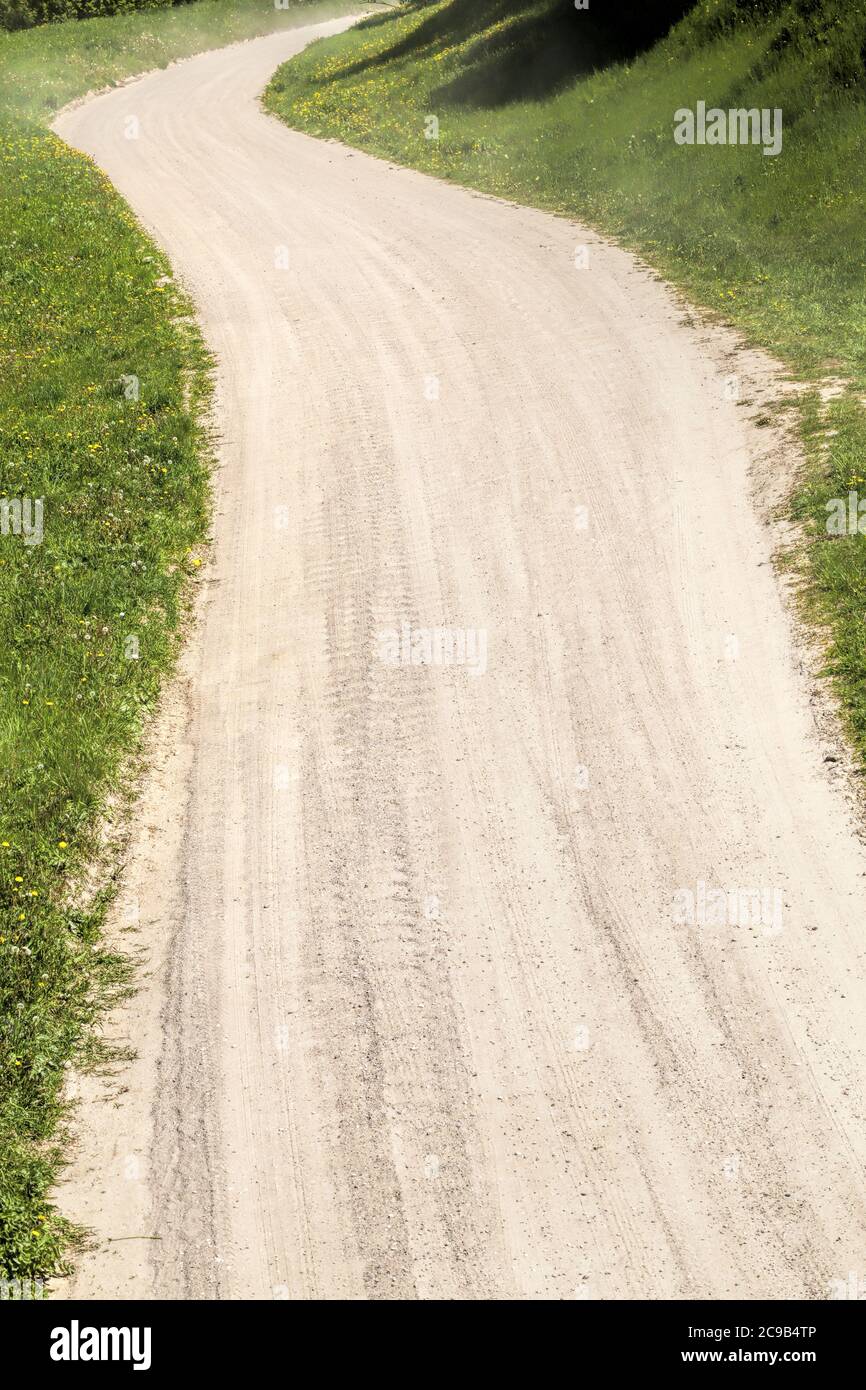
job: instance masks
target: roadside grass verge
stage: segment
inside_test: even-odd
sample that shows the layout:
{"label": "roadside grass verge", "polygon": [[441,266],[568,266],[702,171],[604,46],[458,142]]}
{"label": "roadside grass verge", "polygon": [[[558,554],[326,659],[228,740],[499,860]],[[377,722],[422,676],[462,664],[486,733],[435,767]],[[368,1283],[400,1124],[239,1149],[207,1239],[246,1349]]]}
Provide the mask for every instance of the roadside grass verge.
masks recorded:
{"label": "roadside grass verge", "polygon": [[62,1159],[64,1069],[98,1050],[92,1025],[107,1000],[129,986],[128,967],[103,946],[100,933],[114,868],[99,835],[106,808],[123,802],[128,764],[176,651],[209,518],[207,411],[211,365],[185,296],[172,284],[170,267],[98,168],[50,134],[42,123],[69,99],[179,57],[245,37],[350,11],[352,5],[298,3],[289,11],[275,11],[270,0],[202,0],[201,4],[0,35],[0,500],[0,620],[0,1153],[0,1280],[43,1279],[60,1270],[73,1232],[47,1198]]}
{"label": "roadside grass verge", "polygon": [[[786,513],[802,523],[807,541],[788,562],[801,575],[808,614],[825,628],[827,659],[862,769],[866,755],[866,648],[863,615],[866,592],[866,536],[827,534],[828,502],[866,484],[866,7],[838,0],[701,0],[667,36],[624,46],[615,14],[636,8],[614,4],[608,30],[563,0],[449,0],[445,3],[410,3],[397,13],[372,17],[344,35],[318,43],[278,70],[266,94],[266,107],[292,126],[490,193],[579,218],[639,252],[670,281],[786,364],[795,378],[813,385],[797,400],[787,397],[806,446],[808,469]],[[674,112],[703,100],[709,107],[783,109],[783,149],[766,157],[759,146],[687,146],[674,143]],[[843,382],[842,394],[825,402],[817,387],[829,378]],[[427,138],[429,116],[438,118],[438,138]]]}

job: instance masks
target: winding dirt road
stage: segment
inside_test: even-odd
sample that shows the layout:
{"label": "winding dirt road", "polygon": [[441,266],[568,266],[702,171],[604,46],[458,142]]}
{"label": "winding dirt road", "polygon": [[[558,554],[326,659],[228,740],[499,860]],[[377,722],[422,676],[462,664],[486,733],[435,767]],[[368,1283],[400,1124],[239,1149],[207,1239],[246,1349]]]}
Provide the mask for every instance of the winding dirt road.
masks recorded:
{"label": "winding dirt road", "polygon": [[[724,386],[732,364],[722,337],[689,325],[670,292],[630,257],[568,221],[481,197],[288,130],[262,113],[256,97],[282,59],[343,21],[210,53],[88,102],[59,119],[59,133],[95,158],[164,246],[195,301],[219,364],[217,518],[196,631],[160,719],[116,920],[137,914],[143,988],[112,1025],[139,1054],[109,1082],[82,1079],[79,1148],[60,1200],[97,1235],[68,1293],[75,1296],[313,1298],[826,1297],[833,1281],[866,1274],[865,859],[843,788],[823,745],[770,560],[771,538],[750,502],[750,470],[765,441]],[[713,890],[763,895],[739,907]]]}

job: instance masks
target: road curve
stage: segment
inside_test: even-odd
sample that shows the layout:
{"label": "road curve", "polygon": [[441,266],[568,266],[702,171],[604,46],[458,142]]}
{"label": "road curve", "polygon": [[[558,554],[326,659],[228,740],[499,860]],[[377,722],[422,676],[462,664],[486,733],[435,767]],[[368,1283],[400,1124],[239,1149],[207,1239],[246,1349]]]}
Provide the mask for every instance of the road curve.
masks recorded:
{"label": "road curve", "polygon": [[[216,524],[196,630],[159,724],[115,922],[137,914],[143,988],[113,1022],[138,1053],[110,1082],[82,1079],[78,1149],[60,1200],[96,1233],[68,1294],[154,1298],[821,1298],[865,1262],[864,854],[840,782],[833,782],[749,487],[760,436],[724,384],[730,364],[645,267],[571,222],[483,197],[292,132],[262,113],[256,97],[280,62],[336,22],[210,53],[91,100],[58,119],[59,134],[95,158],[171,256],[218,358]],[[714,889],[764,892],[763,920],[748,920]],[[461,665],[429,634],[446,627]]]}

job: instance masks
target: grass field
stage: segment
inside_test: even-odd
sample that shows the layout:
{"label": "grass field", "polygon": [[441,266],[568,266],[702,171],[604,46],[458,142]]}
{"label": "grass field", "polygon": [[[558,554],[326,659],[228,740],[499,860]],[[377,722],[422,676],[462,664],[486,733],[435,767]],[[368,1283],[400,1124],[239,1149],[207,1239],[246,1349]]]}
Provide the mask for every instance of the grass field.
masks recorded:
{"label": "grass field", "polygon": [[126,984],[129,972],[101,945],[100,926],[111,889],[112,862],[100,845],[105,804],[123,799],[130,755],[174,656],[190,587],[208,530],[208,439],[203,421],[209,393],[209,361],[184,297],[170,281],[170,268],[100,171],[49,133],[44,122],[65,102],[90,90],[208,47],[351,10],[351,4],[298,3],[284,13],[267,0],[201,0],[201,4],[0,35],[0,500],[5,526],[0,538],[0,768],[0,1278],[41,1278],[59,1269],[72,1232],[46,1197],[62,1157],[62,1082],[66,1066],[94,1048],[91,1025],[106,997]]}
{"label": "grass field", "polygon": [[[803,381],[816,384],[802,399],[800,424],[809,459],[808,473],[789,507],[808,532],[808,542],[792,560],[807,578],[810,616],[827,627],[827,670],[833,674],[861,760],[866,759],[866,642],[862,617],[866,595],[866,536],[828,536],[826,503],[866,484],[866,76],[866,6],[842,0],[703,0],[665,37],[665,24],[686,6],[615,4],[578,11],[564,0],[448,0],[444,3],[413,3],[309,49],[277,73],[265,99],[270,110],[301,130],[343,141],[447,179],[585,220],[639,251],[671,281],[782,360]],[[677,145],[673,138],[675,110],[709,106],[783,109],[783,147],[777,156],[764,156],[761,147]],[[843,394],[823,404],[816,383],[830,377],[845,382]],[[438,138],[427,138],[431,115],[438,120]],[[632,34],[616,16],[645,25]]]}

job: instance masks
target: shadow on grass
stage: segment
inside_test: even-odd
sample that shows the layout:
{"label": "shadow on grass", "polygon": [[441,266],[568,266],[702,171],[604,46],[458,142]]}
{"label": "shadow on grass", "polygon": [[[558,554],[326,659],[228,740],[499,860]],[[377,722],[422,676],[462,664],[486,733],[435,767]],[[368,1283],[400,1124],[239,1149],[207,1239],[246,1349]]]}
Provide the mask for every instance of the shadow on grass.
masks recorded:
{"label": "shadow on grass", "polygon": [[[495,107],[526,100],[541,100],[569,85],[574,80],[613,63],[627,61],[652,46],[693,7],[695,0],[609,0],[593,9],[577,10],[573,0],[455,0],[436,11],[401,39],[374,56],[346,68],[344,76],[358,75],[406,57],[434,57],[437,51],[475,39],[464,55],[466,71],[434,93],[443,103],[473,107]],[[416,0],[394,16],[377,15],[366,23],[379,28],[431,7],[435,0]]]}

